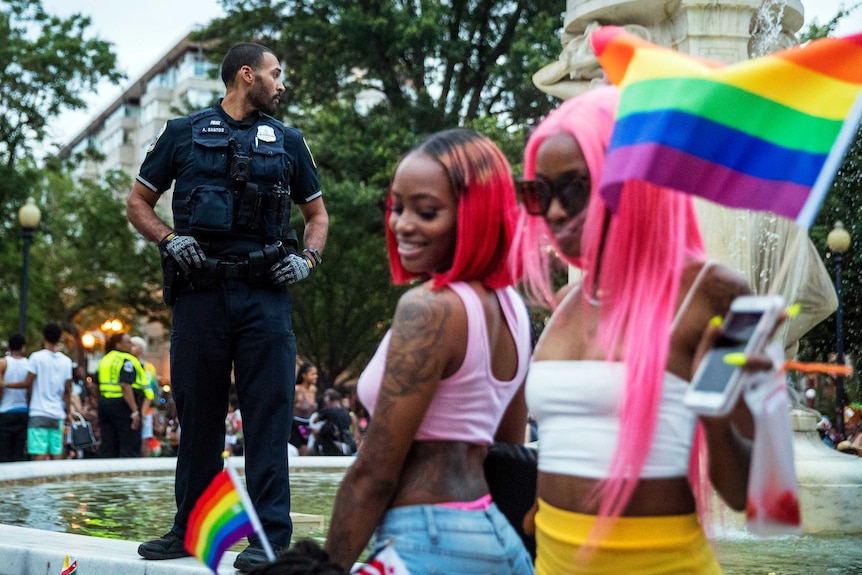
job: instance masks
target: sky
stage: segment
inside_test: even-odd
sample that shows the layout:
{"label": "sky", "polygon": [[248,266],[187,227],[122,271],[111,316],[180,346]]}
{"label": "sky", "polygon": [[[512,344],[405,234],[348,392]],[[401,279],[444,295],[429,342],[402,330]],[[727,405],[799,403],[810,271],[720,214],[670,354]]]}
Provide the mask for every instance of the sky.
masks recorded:
{"label": "sky", "polygon": [[[859,0],[802,0],[805,11],[805,19],[806,25],[811,22],[816,18],[819,24],[824,24],[837,14],[839,7],[843,5],[846,8],[851,7],[859,2]],[[853,11],[850,16],[844,18],[837,31],[837,35],[844,35],[862,32],[862,6]]]}
{"label": "sky", "polygon": [[[121,86],[104,85],[87,98],[88,110],[65,113],[55,121],[51,131],[53,137],[61,143],[68,142],[95,117],[97,116],[126,89],[129,83],[142,75],[166,52],[196,27],[222,16],[224,12],[218,0],[141,0],[134,2],[123,2],[116,0],[42,0],[43,6],[49,13],[64,17],[74,13],[81,13],[92,18],[91,33],[114,44],[119,67],[128,77]],[[833,18],[843,0],[803,0],[806,24],[815,18],[822,24]],[[846,18],[838,34],[862,32],[862,7]],[[843,5],[848,6],[859,0],[844,0]],[[563,8],[565,0],[558,0]]]}

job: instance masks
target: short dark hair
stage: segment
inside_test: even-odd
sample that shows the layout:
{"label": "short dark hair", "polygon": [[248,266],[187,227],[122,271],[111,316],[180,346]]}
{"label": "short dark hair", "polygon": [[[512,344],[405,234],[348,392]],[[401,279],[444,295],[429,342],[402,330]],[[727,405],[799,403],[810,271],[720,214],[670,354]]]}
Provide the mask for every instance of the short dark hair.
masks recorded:
{"label": "short dark hair", "polygon": [[115,332],[108,337],[106,344],[106,352],[117,350],[117,345],[123,338],[127,334],[124,332]]}
{"label": "short dark hair", "polygon": [[43,331],[43,339],[49,343],[54,344],[58,343],[61,337],[62,333],[62,328],[58,324],[54,323],[49,323],[44,326]]}
{"label": "short dark hair", "polygon": [[298,369],[296,379],[296,384],[302,383],[305,379],[305,376],[309,370],[315,367],[313,363],[307,362],[303,362]]}
{"label": "short dark hair", "polygon": [[10,351],[18,351],[22,350],[26,342],[24,335],[17,333],[13,333],[9,338],[8,347]]}
{"label": "short dark hair", "polygon": [[274,51],[267,47],[256,43],[245,42],[236,44],[230,48],[223,60],[221,68],[221,77],[226,87],[230,86],[234,81],[237,73],[243,66],[247,65],[256,71],[260,70],[265,52],[275,55]]}

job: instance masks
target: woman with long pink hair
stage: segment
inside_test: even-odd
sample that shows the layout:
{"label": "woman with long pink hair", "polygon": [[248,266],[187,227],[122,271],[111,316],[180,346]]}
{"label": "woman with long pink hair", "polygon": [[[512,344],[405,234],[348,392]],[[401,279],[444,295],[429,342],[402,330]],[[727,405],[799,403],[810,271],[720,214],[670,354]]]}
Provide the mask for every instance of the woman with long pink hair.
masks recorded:
{"label": "woman with long pink hair", "polygon": [[[741,401],[727,418],[699,418],[683,405],[683,397],[705,344],[714,333],[710,319],[725,315],[734,299],[750,291],[742,277],[722,265],[707,263],[691,197],[641,182],[626,184],[617,213],[608,211],[599,194],[599,182],[618,98],[617,89],[603,86],[564,103],[537,127],[525,149],[525,179],[518,184],[522,197],[522,215],[513,255],[514,268],[525,276],[526,291],[555,309],[536,346],[528,377],[527,400],[539,427],[538,511],[526,521],[534,521],[537,545],[536,574],[627,573],[721,573],[696,513],[702,506],[706,475],[730,507],[745,508],[752,428],[751,415]],[[548,279],[548,251],[544,241],[567,262],[583,268],[584,280],[556,301]]]}

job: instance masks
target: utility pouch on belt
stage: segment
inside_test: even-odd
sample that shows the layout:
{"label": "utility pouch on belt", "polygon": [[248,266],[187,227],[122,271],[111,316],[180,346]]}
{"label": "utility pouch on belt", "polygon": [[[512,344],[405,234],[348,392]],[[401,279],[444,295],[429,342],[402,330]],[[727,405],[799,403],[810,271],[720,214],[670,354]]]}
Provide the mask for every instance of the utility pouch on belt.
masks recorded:
{"label": "utility pouch on belt", "polygon": [[179,283],[181,280],[179,265],[171,255],[164,251],[161,252],[163,279],[163,301],[167,306],[172,307],[178,297],[179,291]]}
{"label": "utility pouch on belt", "polygon": [[282,241],[283,249],[288,250],[281,256],[283,257],[289,253],[295,253],[299,254],[299,246],[298,237],[295,230],[289,228],[287,232],[283,237]]}
{"label": "utility pouch on belt", "polygon": [[254,279],[262,277],[270,268],[274,264],[287,254],[280,241],[273,244],[269,245],[260,250],[249,253],[248,264],[249,273],[248,271],[249,278]]}
{"label": "utility pouch on belt", "polygon": [[208,257],[202,264],[200,268],[193,270],[190,279],[191,283],[194,288],[207,289],[211,289],[218,285],[225,276],[221,271],[221,260],[215,257]]}

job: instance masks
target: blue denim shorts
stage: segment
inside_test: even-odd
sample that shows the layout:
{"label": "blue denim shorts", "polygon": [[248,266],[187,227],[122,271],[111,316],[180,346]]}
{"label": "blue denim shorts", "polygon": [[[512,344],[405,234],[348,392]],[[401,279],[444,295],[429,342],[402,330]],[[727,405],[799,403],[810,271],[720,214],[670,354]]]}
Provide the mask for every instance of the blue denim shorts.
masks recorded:
{"label": "blue denim shorts", "polygon": [[398,507],[387,511],[380,526],[376,529],[374,552],[378,551],[389,539],[411,575],[533,575],[534,569],[530,556],[516,532],[496,506],[492,504],[487,510],[462,510],[430,505]]}

